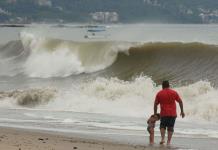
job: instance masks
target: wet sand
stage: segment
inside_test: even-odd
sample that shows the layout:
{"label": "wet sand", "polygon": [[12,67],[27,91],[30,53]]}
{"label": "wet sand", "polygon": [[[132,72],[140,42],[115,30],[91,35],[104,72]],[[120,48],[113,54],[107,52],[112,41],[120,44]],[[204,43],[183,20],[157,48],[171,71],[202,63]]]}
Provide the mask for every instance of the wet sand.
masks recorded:
{"label": "wet sand", "polygon": [[129,144],[122,144],[114,142],[108,142],[104,140],[95,140],[87,138],[80,138],[77,136],[70,135],[72,136],[62,134],[57,132],[46,132],[35,130],[31,130],[12,128],[0,127],[0,150],[163,150],[167,149],[186,150],[215,150],[218,145],[218,139],[213,139],[205,138],[207,139],[197,138],[174,138],[173,143],[174,141],[174,146],[169,147],[165,146],[161,146],[157,144],[153,146],[149,146],[147,143],[135,145]]}
{"label": "wet sand", "polygon": [[98,141],[96,140],[90,140],[79,138],[60,135],[56,133],[43,133],[43,131],[33,131],[21,129],[10,128],[0,127],[0,149],[3,150],[142,150],[146,148],[145,146],[127,145],[114,143]]}

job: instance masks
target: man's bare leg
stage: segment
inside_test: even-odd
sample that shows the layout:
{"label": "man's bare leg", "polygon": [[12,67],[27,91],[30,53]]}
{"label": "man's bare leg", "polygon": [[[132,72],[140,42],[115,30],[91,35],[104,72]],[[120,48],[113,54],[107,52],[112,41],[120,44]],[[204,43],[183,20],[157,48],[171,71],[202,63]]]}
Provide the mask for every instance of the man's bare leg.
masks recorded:
{"label": "man's bare leg", "polygon": [[168,136],[167,145],[170,145],[172,136],[173,134],[173,130],[174,129],[170,128],[168,130]]}
{"label": "man's bare leg", "polygon": [[161,135],[161,139],[160,144],[164,144],[165,142],[165,129],[163,128],[160,129]]}

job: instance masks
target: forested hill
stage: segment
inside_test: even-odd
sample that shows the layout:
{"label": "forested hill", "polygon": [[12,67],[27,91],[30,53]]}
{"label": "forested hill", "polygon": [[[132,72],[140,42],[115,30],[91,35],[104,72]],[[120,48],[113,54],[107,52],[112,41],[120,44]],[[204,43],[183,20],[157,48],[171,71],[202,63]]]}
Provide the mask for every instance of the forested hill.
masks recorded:
{"label": "forested hill", "polygon": [[0,22],[40,22],[44,21],[53,22],[89,22],[91,18],[90,14],[96,12],[116,12],[119,16],[119,22],[127,23],[140,22],[152,22],[175,23],[218,23],[218,0],[0,0]]}

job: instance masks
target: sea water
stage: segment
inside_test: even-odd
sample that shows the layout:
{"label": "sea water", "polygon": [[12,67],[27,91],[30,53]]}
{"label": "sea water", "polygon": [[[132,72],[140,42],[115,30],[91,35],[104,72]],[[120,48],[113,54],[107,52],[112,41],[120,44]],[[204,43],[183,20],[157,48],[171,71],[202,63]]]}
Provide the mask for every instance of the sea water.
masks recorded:
{"label": "sea water", "polygon": [[[146,120],[153,112],[153,104],[155,95],[161,88],[160,84],[162,80],[170,80],[172,86],[180,95],[183,100],[186,118],[181,119],[179,115],[179,107],[174,137],[197,138],[218,138],[217,118],[218,110],[218,93],[217,89],[218,81],[217,75],[218,71],[218,45],[217,25],[178,25],[156,24],[106,25],[105,38],[96,38],[88,39],[83,37],[87,31],[87,26],[68,24],[60,28],[54,25],[39,25],[35,24],[22,28],[0,28],[0,91],[0,108],[0,126],[6,126],[51,131],[95,137],[135,144],[146,144],[148,134],[146,130]],[[159,137],[158,122],[154,133]]]}

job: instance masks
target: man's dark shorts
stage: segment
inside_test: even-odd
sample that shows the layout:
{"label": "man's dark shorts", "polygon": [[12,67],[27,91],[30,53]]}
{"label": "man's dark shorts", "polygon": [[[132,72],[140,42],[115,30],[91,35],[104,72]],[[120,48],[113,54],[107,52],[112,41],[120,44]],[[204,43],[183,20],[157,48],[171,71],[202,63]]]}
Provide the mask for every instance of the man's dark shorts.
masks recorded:
{"label": "man's dark shorts", "polygon": [[168,131],[172,131],[173,133],[174,129],[174,126],[176,118],[177,117],[161,117],[160,122],[160,130],[162,128],[166,129],[167,126]]}

